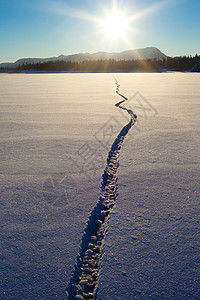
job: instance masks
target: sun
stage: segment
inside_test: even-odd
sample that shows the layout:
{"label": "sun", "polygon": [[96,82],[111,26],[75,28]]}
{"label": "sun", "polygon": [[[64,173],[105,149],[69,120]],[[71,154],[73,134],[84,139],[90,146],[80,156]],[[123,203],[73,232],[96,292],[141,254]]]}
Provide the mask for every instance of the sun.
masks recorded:
{"label": "sun", "polygon": [[101,28],[106,37],[110,39],[114,40],[125,37],[128,31],[128,22],[126,17],[120,12],[116,10],[110,14],[105,17],[105,19],[102,19],[101,22]]}

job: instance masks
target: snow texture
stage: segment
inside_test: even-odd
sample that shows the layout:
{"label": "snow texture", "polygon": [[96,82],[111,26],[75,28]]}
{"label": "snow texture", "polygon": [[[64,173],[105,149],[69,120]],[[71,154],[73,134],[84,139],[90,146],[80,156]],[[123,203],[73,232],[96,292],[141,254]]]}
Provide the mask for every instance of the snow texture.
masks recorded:
{"label": "snow texture", "polygon": [[[100,196],[99,190],[107,156],[114,140],[121,129],[129,121],[127,112],[114,106],[117,97],[111,74],[0,74],[1,114],[1,244],[1,280],[0,299],[66,299],[66,290],[74,273],[74,266],[80,247],[85,227]],[[133,110],[138,117],[136,123],[124,141],[118,171],[118,197],[108,220],[97,288],[97,299],[198,299],[200,291],[199,257],[199,146],[200,138],[199,125],[200,105],[199,101],[200,87],[200,78],[198,73],[155,73],[153,74],[115,74],[121,93],[130,100],[122,106]]]}
{"label": "snow texture", "polygon": [[137,117],[132,110],[123,107],[120,105],[129,99],[119,93],[119,89],[120,85],[115,78],[116,89],[116,93],[125,100],[123,100],[115,104],[115,106],[127,111],[130,116],[130,120],[128,124],[124,126],[116,138],[109,152],[107,160],[107,164],[102,177],[101,194],[98,204],[93,210],[83,236],[80,252],[77,258],[77,261],[73,276],[70,282],[67,293],[69,299],[94,299],[96,295],[96,290],[98,282],[100,263],[106,232],[108,220],[111,211],[115,204],[117,195],[117,172],[119,161],[119,156],[122,145],[126,136],[133,125],[135,124]]}

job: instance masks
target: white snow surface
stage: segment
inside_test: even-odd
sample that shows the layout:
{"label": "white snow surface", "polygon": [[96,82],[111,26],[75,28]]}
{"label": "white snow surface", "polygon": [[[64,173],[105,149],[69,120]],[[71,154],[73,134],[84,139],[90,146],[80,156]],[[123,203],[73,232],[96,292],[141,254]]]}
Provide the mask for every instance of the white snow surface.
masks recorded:
{"label": "white snow surface", "polygon": [[[66,289],[70,281],[80,246],[83,233],[90,215],[98,201],[102,175],[105,167],[108,152],[119,131],[129,120],[127,114],[113,105],[121,99],[115,93],[115,86],[112,74],[0,74],[1,140],[1,253],[2,261],[0,299],[66,299]],[[102,259],[97,295],[97,300],[112,299],[197,299],[200,295],[199,252],[199,205],[200,193],[199,189],[200,115],[200,75],[196,73],[140,73],[136,74],[114,74],[120,85],[120,92],[130,99],[127,105],[131,107],[138,116],[138,123],[130,131],[120,152],[120,165],[118,171],[118,197],[109,219]],[[52,179],[55,185],[53,191],[51,185]]]}

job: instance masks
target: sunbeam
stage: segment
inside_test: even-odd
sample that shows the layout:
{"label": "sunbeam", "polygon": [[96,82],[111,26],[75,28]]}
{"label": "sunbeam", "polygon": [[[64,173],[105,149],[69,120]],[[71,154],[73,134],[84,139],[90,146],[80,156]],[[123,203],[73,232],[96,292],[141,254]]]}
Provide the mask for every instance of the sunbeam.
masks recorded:
{"label": "sunbeam", "polygon": [[[160,2],[154,3],[154,4],[140,11],[136,11],[132,16],[128,11],[128,8],[124,5],[120,5],[119,1],[113,0],[111,8],[102,6],[102,10],[103,14],[98,16],[91,13],[86,12],[82,10],[78,10],[66,4],[56,1],[48,1],[48,6],[44,0],[41,5],[38,1],[38,7],[50,13],[68,17],[80,19],[91,22],[95,26],[99,29],[97,33],[101,34],[103,36],[107,39],[107,42],[111,40],[116,40],[122,37],[124,40],[128,40],[127,36],[131,31],[136,30],[136,26],[135,21],[141,19],[158,11],[175,2],[171,0],[167,0]],[[134,27],[132,25],[134,21]]]}

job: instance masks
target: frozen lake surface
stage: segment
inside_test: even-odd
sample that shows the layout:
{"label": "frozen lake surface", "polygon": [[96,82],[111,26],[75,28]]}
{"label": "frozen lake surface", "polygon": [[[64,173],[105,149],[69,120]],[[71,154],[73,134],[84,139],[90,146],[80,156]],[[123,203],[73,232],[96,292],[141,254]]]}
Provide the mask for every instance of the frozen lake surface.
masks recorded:
{"label": "frozen lake surface", "polygon": [[[66,299],[66,289],[70,281],[84,230],[91,212],[98,201],[102,175],[106,164],[107,155],[114,140],[121,129],[129,120],[128,115],[113,105],[121,99],[116,95],[113,74],[0,74],[1,138],[1,252],[1,280],[0,299]],[[199,180],[200,164],[200,75],[188,73],[144,73],[142,74],[114,74],[120,85],[120,90],[128,99],[127,108],[132,108],[138,116],[138,121],[128,134],[120,153],[120,165],[118,171],[118,197],[109,219],[102,260],[97,295],[97,300],[148,299],[199,299],[200,295],[199,203],[200,195]]]}

